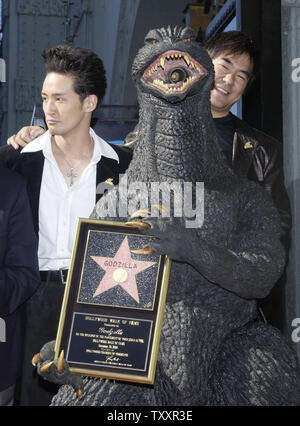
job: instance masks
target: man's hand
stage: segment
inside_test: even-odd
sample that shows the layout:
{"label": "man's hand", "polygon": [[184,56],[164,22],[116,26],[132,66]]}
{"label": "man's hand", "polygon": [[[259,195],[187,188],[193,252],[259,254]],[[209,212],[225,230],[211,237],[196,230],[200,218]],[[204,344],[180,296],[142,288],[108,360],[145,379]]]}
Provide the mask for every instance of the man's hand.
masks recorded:
{"label": "man's hand", "polygon": [[43,134],[46,130],[38,126],[26,126],[21,129],[17,134],[13,135],[7,140],[7,144],[12,146],[14,149],[18,149],[20,147],[24,147],[34,139]]}

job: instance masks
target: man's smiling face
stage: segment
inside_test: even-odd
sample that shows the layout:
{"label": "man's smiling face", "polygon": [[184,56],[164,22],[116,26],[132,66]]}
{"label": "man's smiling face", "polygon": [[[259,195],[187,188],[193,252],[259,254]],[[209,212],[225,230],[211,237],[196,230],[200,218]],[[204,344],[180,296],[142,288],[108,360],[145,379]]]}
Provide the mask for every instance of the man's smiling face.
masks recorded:
{"label": "man's smiling face", "polygon": [[253,70],[253,66],[251,62],[248,54],[242,54],[228,55],[225,53],[214,58],[212,61],[214,65],[215,75],[214,85],[211,91],[211,110],[214,118],[223,117],[228,114],[232,106],[240,99],[243,94]]}

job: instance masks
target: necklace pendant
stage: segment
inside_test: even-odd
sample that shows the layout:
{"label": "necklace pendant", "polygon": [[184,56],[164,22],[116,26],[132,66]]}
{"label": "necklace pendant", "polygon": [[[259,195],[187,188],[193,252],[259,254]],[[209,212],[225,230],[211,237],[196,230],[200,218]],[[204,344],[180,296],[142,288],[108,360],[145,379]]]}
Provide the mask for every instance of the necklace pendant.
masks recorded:
{"label": "necklace pendant", "polygon": [[71,168],[69,174],[68,172],[67,177],[71,178],[70,179],[70,185],[71,187],[74,183],[74,178],[78,177],[76,176],[78,175],[74,173],[74,168]]}

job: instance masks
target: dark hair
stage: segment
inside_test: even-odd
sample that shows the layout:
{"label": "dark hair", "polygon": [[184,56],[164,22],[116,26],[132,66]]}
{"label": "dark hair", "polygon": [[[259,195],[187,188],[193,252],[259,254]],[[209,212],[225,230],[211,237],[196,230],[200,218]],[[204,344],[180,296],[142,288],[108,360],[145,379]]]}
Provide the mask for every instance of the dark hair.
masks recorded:
{"label": "dark hair", "polygon": [[227,54],[231,55],[240,54],[248,54],[251,62],[253,66],[253,71],[250,77],[248,84],[252,81],[259,68],[259,52],[257,47],[254,41],[249,37],[243,33],[239,31],[229,31],[227,32],[220,32],[215,34],[211,38],[204,42],[203,46],[207,51],[212,59],[213,59],[222,54]]}
{"label": "dark hair", "polygon": [[70,45],[59,45],[42,52],[42,57],[45,63],[46,73],[55,72],[55,73],[71,75],[74,79],[73,89],[80,97],[81,103],[88,96],[92,94],[96,95],[99,103],[102,100],[105,94],[106,86],[106,80],[105,71],[102,60],[91,50]]}

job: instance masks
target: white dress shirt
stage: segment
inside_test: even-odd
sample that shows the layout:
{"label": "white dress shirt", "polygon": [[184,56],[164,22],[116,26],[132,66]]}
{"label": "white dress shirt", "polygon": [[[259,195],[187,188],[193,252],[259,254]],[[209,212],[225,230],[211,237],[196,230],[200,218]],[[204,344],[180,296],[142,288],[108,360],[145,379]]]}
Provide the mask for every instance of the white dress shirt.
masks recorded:
{"label": "white dress shirt", "polygon": [[69,268],[71,255],[76,233],[78,218],[88,218],[90,215],[95,205],[96,193],[96,166],[102,156],[114,159],[119,162],[119,157],[113,149],[90,128],[90,134],[94,141],[94,150],[92,158],[90,162],[81,175],[69,188],[57,164],[52,151],[51,140],[51,135],[48,131],[25,147],[20,153],[36,152],[42,150],[45,158],[41,184],[39,206],[39,244],[38,248],[39,270],[57,270],[61,268]]}

